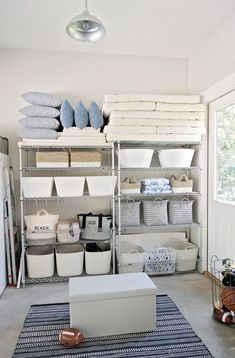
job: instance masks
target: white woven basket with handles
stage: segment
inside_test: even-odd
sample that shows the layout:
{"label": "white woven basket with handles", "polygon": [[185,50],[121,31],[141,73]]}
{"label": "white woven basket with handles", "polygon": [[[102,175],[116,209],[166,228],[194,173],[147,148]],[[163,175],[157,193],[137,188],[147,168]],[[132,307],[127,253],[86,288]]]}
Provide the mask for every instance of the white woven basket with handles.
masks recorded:
{"label": "white woven basket with handles", "polygon": [[26,237],[29,239],[47,239],[56,237],[56,231],[59,218],[59,215],[55,215],[47,212],[45,209],[40,209],[36,214],[32,215],[28,215],[24,216],[25,221],[27,228]]}
{"label": "white woven basket with handles", "polygon": [[177,201],[178,200],[170,200],[169,203],[169,219],[170,223],[174,225],[181,224],[190,224],[194,221],[193,220],[192,208],[194,200],[190,200],[186,198],[181,199]]}
{"label": "white woven basket with handles", "polygon": [[168,223],[167,206],[168,200],[164,200],[160,198],[156,198],[155,200],[151,201],[143,201],[143,219],[145,224],[149,226],[154,225],[167,225]]}
{"label": "white woven basket with handles", "polygon": [[189,177],[185,174],[183,174],[178,178],[174,175],[171,176],[169,180],[172,188],[173,193],[179,193],[192,192],[193,184],[193,180],[188,178]]}
{"label": "white woven basket with handles", "polygon": [[[128,226],[136,226],[140,225],[140,201],[128,200],[125,202],[121,202],[121,226],[125,227]],[[118,226],[118,222],[119,212],[118,203],[116,203],[115,208],[116,213],[115,217],[116,219],[116,223]]]}

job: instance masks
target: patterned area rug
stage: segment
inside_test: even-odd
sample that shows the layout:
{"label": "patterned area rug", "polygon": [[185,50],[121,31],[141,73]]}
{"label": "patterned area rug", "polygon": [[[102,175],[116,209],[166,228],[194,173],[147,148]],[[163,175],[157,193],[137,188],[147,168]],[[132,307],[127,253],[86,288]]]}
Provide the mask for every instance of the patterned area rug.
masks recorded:
{"label": "patterned area rug", "polygon": [[148,357],[167,358],[186,357],[211,358],[212,356],[207,348],[202,342],[200,338],[196,335],[189,324],[172,301],[167,295],[157,296],[157,330],[145,333],[140,333],[110,336],[94,338],[87,338],[81,345],[76,348],[66,348],[59,343],[58,336],[60,330],[69,327],[69,303],[60,304],[32,305],[28,313],[13,356],[15,358],[53,357],[62,358],[112,357],[116,358],[127,357]]}

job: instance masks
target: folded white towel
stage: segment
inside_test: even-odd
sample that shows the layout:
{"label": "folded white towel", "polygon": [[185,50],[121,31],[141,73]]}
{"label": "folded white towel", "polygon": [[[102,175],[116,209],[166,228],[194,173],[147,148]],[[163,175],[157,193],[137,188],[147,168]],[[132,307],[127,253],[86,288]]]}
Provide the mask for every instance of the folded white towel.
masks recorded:
{"label": "folded white towel", "polygon": [[109,125],[116,126],[155,126],[156,128],[156,124],[157,120],[156,119],[140,118],[111,118],[109,121]]}
{"label": "folded white towel", "polygon": [[183,127],[165,126],[157,126],[157,133],[168,134],[205,134],[205,128],[199,127]]}
{"label": "folded white towel", "polygon": [[108,133],[112,134],[117,133],[140,133],[145,134],[149,133],[156,134],[156,126],[145,126],[141,125],[125,126],[116,126],[108,125],[104,127],[104,133]]}
{"label": "folded white towel", "polygon": [[201,120],[188,120],[182,119],[184,120],[165,119],[156,119],[156,126],[162,126],[185,127],[199,127],[204,128],[205,126],[205,121]]}
{"label": "folded white towel", "polygon": [[198,112],[205,111],[205,104],[171,104],[161,103],[157,103],[156,106],[156,111],[171,111],[175,112],[181,111]]}
{"label": "folded white towel", "polygon": [[188,119],[198,119],[202,120],[205,119],[205,112],[172,112],[168,111],[164,112],[160,111],[112,111],[111,116],[110,114],[110,119],[117,118],[139,118],[160,119],[181,119],[179,120]]}
{"label": "folded white towel", "polygon": [[124,141],[143,142],[141,141],[158,142],[174,142],[193,143],[199,143],[201,140],[201,135],[185,134],[145,134],[144,136],[141,134],[107,134],[107,141],[109,142],[118,141],[116,140]]}
{"label": "folded white towel", "polygon": [[23,141],[18,143],[19,146],[23,145],[34,146],[48,146],[55,147],[84,147],[84,149],[87,145],[91,146],[95,148],[100,145],[103,146],[105,146],[106,142],[104,144],[103,142],[101,143],[87,140],[85,143],[81,143],[77,141],[71,141],[71,140],[67,142],[60,142],[57,140],[47,140],[49,139],[43,140],[27,139],[23,139]]}
{"label": "folded white towel", "polygon": [[133,102],[147,102],[149,101],[167,103],[200,103],[200,96],[198,95],[167,95],[149,94],[129,93],[131,94],[126,93],[128,94],[108,94],[104,96],[104,102],[107,103]]}
{"label": "folded white towel", "polygon": [[61,136],[76,136],[74,135],[81,136],[95,136],[100,133],[100,128],[96,129],[92,127],[86,127],[82,129],[81,129],[77,127],[72,127],[65,129],[64,127],[63,132],[60,133]]}
{"label": "folded white towel", "polygon": [[134,110],[139,111],[139,110],[148,111],[154,111],[155,109],[155,102],[124,102],[120,103],[104,103],[102,109],[104,115],[108,117],[111,113],[111,112],[115,110],[126,111]]}

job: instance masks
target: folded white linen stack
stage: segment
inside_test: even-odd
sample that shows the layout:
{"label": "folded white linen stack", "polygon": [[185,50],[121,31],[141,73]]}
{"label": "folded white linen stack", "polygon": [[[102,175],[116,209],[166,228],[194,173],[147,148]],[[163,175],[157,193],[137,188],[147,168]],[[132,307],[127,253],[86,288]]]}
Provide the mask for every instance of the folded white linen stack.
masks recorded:
{"label": "folded white linen stack", "polygon": [[91,127],[88,127],[81,129],[77,127],[71,127],[67,129],[64,129],[60,134],[57,140],[60,143],[68,144],[73,143],[81,144],[94,145],[92,144],[102,145],[106,143],[105,137],[105,133],[100,133],[100,129],[96,129]]}
{"label": "folded white linen stack", "polygon": [[132,141],[157,141],[197,142],[201,142],[201,135],[205,133],[205,105],[200,102],[200,95],[175,95],[141,94],[112,94],[104,96],[103,113],[109,120],[109,124],[103,129],[106,134],[107,141],[123,140]]}

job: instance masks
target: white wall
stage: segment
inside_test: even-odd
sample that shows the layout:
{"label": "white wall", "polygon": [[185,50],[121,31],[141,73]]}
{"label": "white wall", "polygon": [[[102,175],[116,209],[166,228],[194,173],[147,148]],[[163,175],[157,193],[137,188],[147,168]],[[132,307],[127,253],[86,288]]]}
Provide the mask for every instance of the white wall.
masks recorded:
{"label": "white wall", "polygon": [[202,92],[231,73],[235,71],[235,48],[234,44],[235,34],[235,13],[233,12],[223,23],[208,36],[201,41],[198,45],[194,47],[194,50],[188,60],[188,86],[189,92]]}
{"label": "white wall", "polygon": [[18,50],[0,50],[0,82],[1,102],[0,135],[10,138],[10,149],[12,162],[17,170],[18,162],[18,157],[16,144],[17,140],[15,133],[18,126],[17,120],[23,116],[17,110],[26,104],[19,95],[27,91],[42,91],[55,94],[62,98],[67,98],[74,106],[78,100],[82,99],[87,106],[94,99],[101,106],[104,94],[116,92],[177,93],[187,93],[187,59],[179,59],[127,56],[99,55],[34,51]]}

